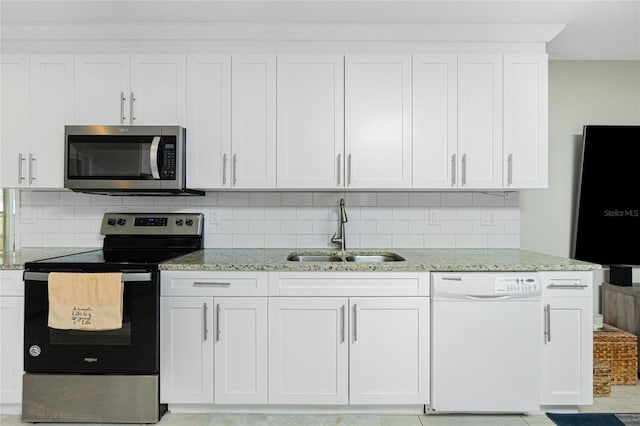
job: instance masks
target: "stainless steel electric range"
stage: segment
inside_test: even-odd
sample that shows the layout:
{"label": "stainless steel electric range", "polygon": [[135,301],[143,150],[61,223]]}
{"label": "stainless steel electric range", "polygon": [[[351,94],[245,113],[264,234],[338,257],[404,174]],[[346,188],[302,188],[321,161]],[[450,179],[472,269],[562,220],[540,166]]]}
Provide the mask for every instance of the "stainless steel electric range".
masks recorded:
{"label": "stainless steel electric range", "polygon": [[[158,263],[203,248],[203,214],[175,213],[105,213],[100,234],[104,235],[103,249],[25,263],[25,294],[24,366],[22,420],[28,422],[152,423],[159,421],[167,407],[159,403],[160,328],[160,277]],[[90,273],[121,272],[124,285],[122,329],[103,331],[61,330],[48,327],[48,275],[53,272]]]}

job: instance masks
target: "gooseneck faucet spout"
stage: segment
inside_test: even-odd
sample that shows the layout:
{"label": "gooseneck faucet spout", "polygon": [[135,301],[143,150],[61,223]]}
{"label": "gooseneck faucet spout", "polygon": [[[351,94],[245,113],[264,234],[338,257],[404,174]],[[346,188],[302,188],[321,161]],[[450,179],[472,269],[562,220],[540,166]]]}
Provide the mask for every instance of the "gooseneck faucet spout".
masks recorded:
{"label": "gooseneck faucet spout", "polygon": [[339,230],[341,235],[338,235],[336,231],[331,239],[332,243],[340,244],[340,250],[342,251],[346,250],[346,245],[345,224],[348,220],[346,212],[344,198],[341,198],[339,206],[339,220],[340,226]]}

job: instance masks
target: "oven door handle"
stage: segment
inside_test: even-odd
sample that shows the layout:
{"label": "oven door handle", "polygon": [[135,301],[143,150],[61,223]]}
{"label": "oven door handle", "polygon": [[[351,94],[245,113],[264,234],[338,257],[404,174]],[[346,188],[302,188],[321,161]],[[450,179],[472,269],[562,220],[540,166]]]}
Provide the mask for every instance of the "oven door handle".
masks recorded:
{"label": "oven door handle", "polygon": [[[152,273],[148,272],[149,273],[122,273],[122,282],[148,282],[152,281]],[[49,273],[47,272],[29,272],[25,271],[23,275],[23,281],[34,281],[47,282]]]}

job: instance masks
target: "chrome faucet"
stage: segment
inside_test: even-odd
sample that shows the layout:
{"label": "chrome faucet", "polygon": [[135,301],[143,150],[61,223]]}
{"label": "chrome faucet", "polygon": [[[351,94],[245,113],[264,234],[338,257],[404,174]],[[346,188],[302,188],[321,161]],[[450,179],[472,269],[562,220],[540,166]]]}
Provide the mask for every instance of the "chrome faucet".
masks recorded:
{"label": "chrome faucet", "polygon": [[340,234],[338,237],[337,232],[332,236],[331,241],[333,243],[340,244],[341,251],[346,250],[346,242],[345,227],[345,223],[348,222],[347,214],[346,214],[344,198],[341,197],[339,207]]}

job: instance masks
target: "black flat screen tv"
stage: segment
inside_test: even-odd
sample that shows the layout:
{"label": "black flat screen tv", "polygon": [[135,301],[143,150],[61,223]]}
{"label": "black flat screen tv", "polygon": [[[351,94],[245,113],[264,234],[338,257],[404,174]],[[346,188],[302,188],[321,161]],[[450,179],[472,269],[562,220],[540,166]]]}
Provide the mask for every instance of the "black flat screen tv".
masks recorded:
{"label": "black flat screen tv", "polygon": [[573,258],[604,265],[619,264],[629,264],[640,265],[640,126],[586,125],[583,131],[583,150],[577,203],[573,244]]}

